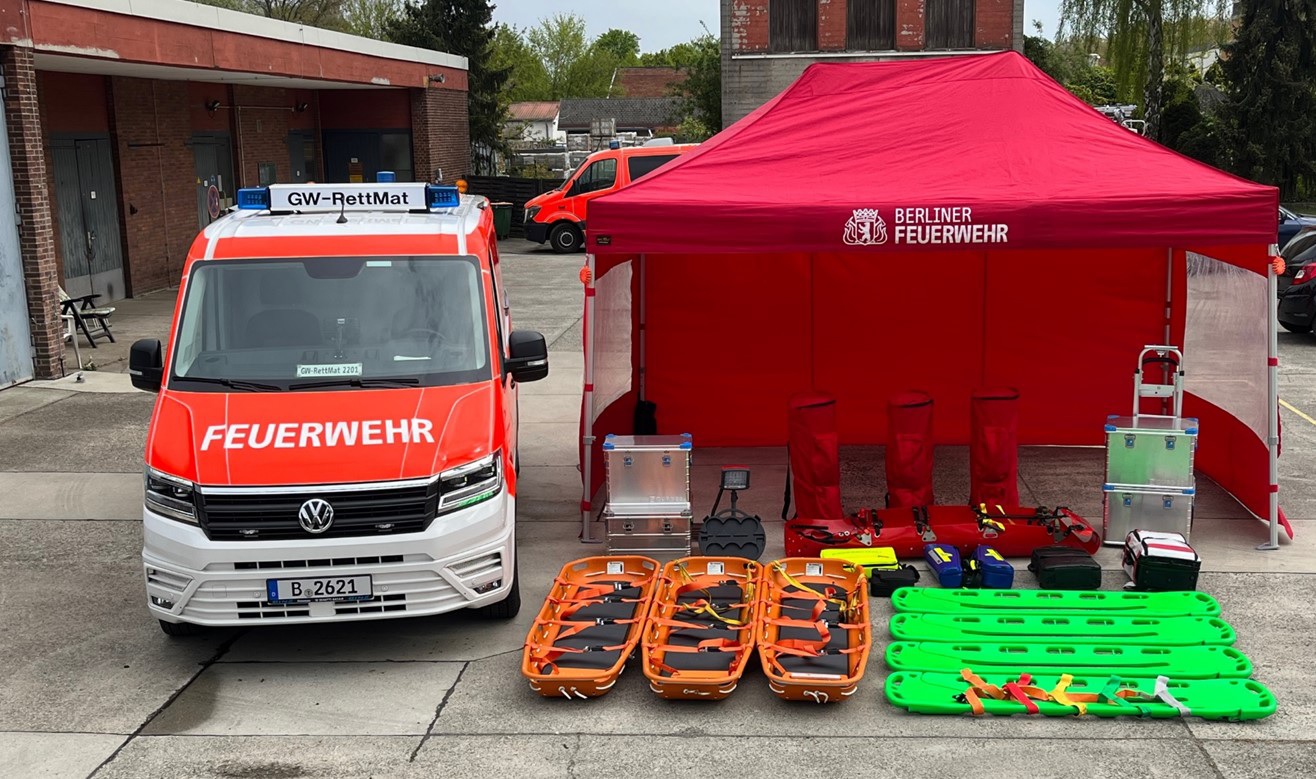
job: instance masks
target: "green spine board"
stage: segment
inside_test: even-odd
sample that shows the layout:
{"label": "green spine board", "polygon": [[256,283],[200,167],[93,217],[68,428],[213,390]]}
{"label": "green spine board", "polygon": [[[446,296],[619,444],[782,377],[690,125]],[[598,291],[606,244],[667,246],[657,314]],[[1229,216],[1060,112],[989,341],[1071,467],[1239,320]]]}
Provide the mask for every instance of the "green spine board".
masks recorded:
{"label": "green spine board", "polygon": [[894,640],[918,642],[1057,640],[1076,640],[1086,644],[1177,646],[1210,645],[1231,646],[1237,637],[1231,625],[1216,617],[1157,617],[1096,614],[1038,614],[1034,613],[986,614],[896,613],[889,620],[889,632]]}
{"label": "green spine board", "polygon": [[[1198,680],[1171,679],[1168,683],[1170,693],[1190,710],[1190,715],[1212,720],[1252,720],[1268,717],[1277,710],[1277,700],[1265,686],[1251,679],[1220,679]],[[955,700],[970,687],[958,674],[896,672],[886,678],[886,696],[892,705],[917,713],[934,714],[966,714],[972,711],[968,703]],[[1146,708],[1103,703],[1086,703],[1087,714],[1099,717],[1146,716],[1157,718],[1171,718],[1180,716],[1178,709],[1159,701],[1140,701],[1136,704]],[[1072,693],[1099,693],[1111,679],[1107,675],[1077,675],[1066,691]],[[1023,714],[1026,708],[1020,703],[982,698],[985,712],[996,715]],[[1076,708],[1053,702],[1035,701],[1042,716],[1075,716]],[[1149,694],[1155,689],[1155,678],[1119,676],[1123,684]],[[986,683],[1000,686],[1019,679],[1019,673],[993,673],[980,676]],[[1059,683],[1059,676],[1046,675],[1033,678],[1032,684],[1049,692]]]}
{"label": "green spine board", "polygon": [[1166,676],[1179,679],[1246,678],[1252,675],[1252,664],[1245,655],[1232,647],[1208,646],[1165,647],[1056,644],[990,643],[892,642],[886,650],[886,663],[892,670],[958,674],[965,667],[981,674],[1019,669],[1032,673],[1076,673],[1147,677]]}
{"label": "green spine board", "polygon": [[891,597],[892,608],[899,613],[1003,613],[1091,614],[1096,613],[1170,617],[1177,616],[1220,616],[1220,605],[1210,594],[1195,591],[1173,592],[1138,592],[1034,590],[944,589],[913,587],[898,589]]}

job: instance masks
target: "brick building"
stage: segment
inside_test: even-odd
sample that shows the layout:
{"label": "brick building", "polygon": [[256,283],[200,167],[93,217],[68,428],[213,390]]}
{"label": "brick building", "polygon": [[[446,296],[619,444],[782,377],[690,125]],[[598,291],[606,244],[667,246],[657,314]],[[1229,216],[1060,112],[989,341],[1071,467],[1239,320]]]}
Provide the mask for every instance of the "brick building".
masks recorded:
{"label": "brick building", "polygon": [[57,302],[58,284],[74,295],[98,293],[102,303],[176,285],[188,247],[199,230],[232,203],[238,187],[288,182],[373,180],[379,170],[394,170],[399,180],[454,180],[469,170],[466,59],[449,54],[386,43],[178,0],[0,0],[0,63],[3,67],[6,156],[0,147],[1,170],[12,171],[12,187],[0,180],[0,211],[13,196],[20,223],[15,235],[0,219],[0,387],[59,374],[64,344]]}
{"label": "brick building", "polygon": [[738,120],[781,92],[810,64],[817,61],[871,61],[1009,49],[1023,51],[1023,0],[721,0],[722,104],[724,126]]}
{"label": "brick building", "polygon": [[672,96],[675,89],[687,79],[688,75],[684,70],[676,68],[651,66],[619,67],[614,74],[614,96],[637,98],[659,98]]}

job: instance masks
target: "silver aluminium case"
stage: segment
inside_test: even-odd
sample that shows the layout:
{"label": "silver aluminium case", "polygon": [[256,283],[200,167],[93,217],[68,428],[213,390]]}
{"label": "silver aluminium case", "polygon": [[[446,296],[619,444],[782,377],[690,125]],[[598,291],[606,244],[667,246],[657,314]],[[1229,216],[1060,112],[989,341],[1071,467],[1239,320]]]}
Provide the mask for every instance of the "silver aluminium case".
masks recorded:
{"label": "silver aluminium case", "polygon": [[[1146,346],[1140,354],[1134,380],[1133,415],[1111,415],[1105,426],[1107,447],[1106,474],[1103,486],[1103,542],[1107,545],[1122,545],[1128,533],[1136,529],[1160,532],[1175,532],[1187,537],[1190,531],[1195,497],[1194,461],[1198,431],[1197,419],[1183,418],[1183,384],[1182,353],[1174,346]],[[1144,365],[1158,362],[1170,365],[1172,382],[1168,384],[1148,384],[1143,382]],[[1169,415],[1140,414],[1141,401],[1145,398],[1159,398],[1170,401],[1173,413]]]}
{"label": "silver aluminium case", "polygon": [[676,436],[629,436],[607,435],[603,444],[607,492],[607,511],[617,515],[679,515],[691,513],[690,476],[692,441],[689,433]]}
{"label": "silver aluminium case", "polygon": [[682,515],[653,515],[615,514],[606,509],[604,513],[607,535],[606,549],[609,554],[638,554],[661,560],[666,560],[689,556],[692,552],[692,517],[689,511]]}

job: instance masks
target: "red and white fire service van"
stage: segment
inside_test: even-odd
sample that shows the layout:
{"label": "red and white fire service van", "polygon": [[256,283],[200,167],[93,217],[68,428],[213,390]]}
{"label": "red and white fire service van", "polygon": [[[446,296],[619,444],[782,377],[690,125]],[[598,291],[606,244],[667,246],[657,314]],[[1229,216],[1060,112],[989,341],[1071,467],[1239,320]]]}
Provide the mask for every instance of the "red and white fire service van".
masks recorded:
{"label": "red and white fire service van", "polygon": [[237,210],[210,225],[197,237],[186,260],[169,341],[145,340],[133,344],[129,368],[134,387],[158,393],[146,445],[143,565],[149,610],[170,636],[193,632],[198,625],[241,625],[395,618],[475,608],[492,617],[512,617],[519,608],[515,542],[518,384],[548,375],[547,349],[540,333],[512,330],[488,201],[449,188],[411,183],[282,185],[239,191]]}

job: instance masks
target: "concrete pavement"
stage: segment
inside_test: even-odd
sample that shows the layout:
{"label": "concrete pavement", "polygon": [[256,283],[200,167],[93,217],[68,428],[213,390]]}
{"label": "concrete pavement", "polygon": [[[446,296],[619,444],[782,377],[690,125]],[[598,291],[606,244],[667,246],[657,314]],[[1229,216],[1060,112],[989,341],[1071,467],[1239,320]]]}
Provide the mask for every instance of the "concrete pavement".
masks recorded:
{"label": "concrete pavement", "polygon": [[[0,634],[0,777],[502,777],[726,775],[952,777],[999,776],[1310,776],[1316,769],[1316,678],[1308,672],[1306,651],[1316,628],[1316,491],[1310,480],[1316,424],[1285,410],[1284,503],[1299,526],[1298,541],[1275,554],[1252,550],[1265,534],[1216,485],[1204,483],[1193,541],[1207,561],[1200,586],[1217,597],[1262,680],[1281,698],[1279,714],[1259,723],[1062,719],[959,719],[906,715],[883,701],[880,653],[855,699],[836,707],[789,706],[770,695],[755,666],[734,696],[714,705],[657,701],[633,666],[610,696],[590,702],[551,701],[532,694],[518,673],[520,644],[552,577],[564,561],[598,550],[578,544],[576,425],[580,383],[578,255],[563,257],[505,244],[505,276],[517,326],[540,329],[554,346],[550,379],[524,387],[519,543],[524,609],[509,623],[482,622],[463,615],[309,627],[256,627],[170,640],[145,614],[139,565],[142,445],[152,398],[129,389],[125,376],[96,377],[96,392],[68,383],[0,391]],[[1029,449],[1020,460],[1025,501],[1068,503],[1085,516],[1100,517],[1101,452]],[[768,519],[769,556],[781,552],[780,496],[784,451],[700,450],[693,485],[699,511],[711,504],[720,463],[747,462],[755,469],[755,485],[741,505]],[[1316,338],[1282,337],[1284,396],[1301,414],[1316,417]],[[846,448],[843,491],[852,505],[876,504],[883,492],[877,448]],[[967,492],[966,452],[945,446],[938,450],[937,492],[952,501]],[[163,336],[171,303],[152,301],[132,337]],[[1123,583],[1113,550],[1102,551],[1106,589]],[[874,600],[877,650],[884,648],[888,602]]]}

